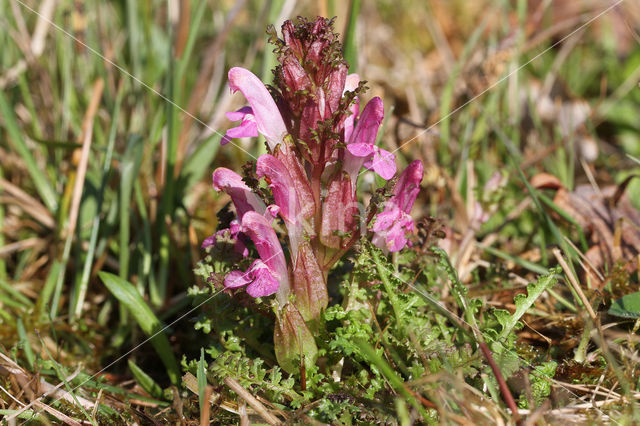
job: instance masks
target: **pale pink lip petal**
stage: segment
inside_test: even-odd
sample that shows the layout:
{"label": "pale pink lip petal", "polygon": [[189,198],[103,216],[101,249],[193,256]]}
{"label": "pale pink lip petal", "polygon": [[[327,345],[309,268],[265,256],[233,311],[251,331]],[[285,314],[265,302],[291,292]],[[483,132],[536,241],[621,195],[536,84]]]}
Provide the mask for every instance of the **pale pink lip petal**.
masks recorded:
{"label": "pale pink lip petal", "polygon": [[264,136],[268,143],[271,150],[274,150],[277,145],[282,142],[287,132],[286,127],[275,102],[267,89],[260,79],[248,70],[240,67],[234,67],[228,72],[229,86],[233,92],[240,90],[250,104],[257,126],[257,130]]}
{"label": "pale pink lip petal", "polygon": [[398,209],[393,209],[389,210],[386,210],[380,213],[376,217],[375,222],[373,226],[373,231],[376,232],[390,228],[395,221],[399,218],[399,213],[400,213]]}
{"label": "pale pink lip petal", "polygon": [[249,273],[240,271],[233,271],[226,275],[224,282],[224,286],[227,288],[237,288],[242,287],[250,283],[252,281],[249,277]]}
{"label": "pale pink lip petal", "polygon": [[247,121],[243,121],[241,125],[237,127],[228,129],[225,135],[226,139],[232,138],[253,137],[258,136],[257,125],[254,121],[245,120]]}
{"label": "pale pink lip petal", "polygon": [[275,293],[278,290],[279,282],[270,269],[260,260],[256,260],[251,268],[251,273],[253,281],[247,288],[246,290],[249,295],[253,297],[265,297]]}
{"label": "pale pink lip petal", "polygon": [[358,143],[351,143],[347,145],[347,150],[353,155],[359,157],[365,157],[371,155],[374,151],[373,145],[363,142]]}
{"label": "pale pink lip petal", "polygon": [[372,167],[374,171],[380,175],[383,179],[388,180],[394,176],[396,172],[395,158],[393,154],[383,149],[376,147],[376,151],[373,158],[373,162]]}

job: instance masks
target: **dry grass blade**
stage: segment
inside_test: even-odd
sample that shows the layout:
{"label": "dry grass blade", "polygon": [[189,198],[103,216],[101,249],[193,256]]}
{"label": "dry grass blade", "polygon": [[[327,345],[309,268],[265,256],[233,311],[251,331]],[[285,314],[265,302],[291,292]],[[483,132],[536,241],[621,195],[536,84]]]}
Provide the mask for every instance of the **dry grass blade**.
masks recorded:
{"label": "dry grass blade", "polygon": [[92,139],[93,131],[93,124],[99,105],[104,87],[104,79],[98,79],[94,84],[91,99],[83,121],[82,132],[79,142],[82,142],[82,149],[74,151],[74,158],[79,157],[76,179],[74,185],[69,222],[67,229],[68,235],[72,235],[75,231],[82,194],[84,185]]}
{"label": "dry grass blade", "polygon": [[36,247],[40,245],[44,244],[44,240],[40,238],[36,237],[32,237],[11,243],[0,247],[0,258],[16,252]]}
{"label": "dry grass blade", "polygon": [[571,285],[580,298],[588,313],[592,320],[596,322],[596,315],[589,301],[583,291],[575,276],[562,256],[558,248],[554,248],[553,253],[556,258],[558,262],[561,266]]}
{"label": "dry grass blade", "polygon": [[[30,215],[39,222],[50,229],[54,229],[56,225],[56,221],[55,220],[45,206],[18,187],[9,182],[4,179],[0,178],[0,185],[5,193],[14,198],[10,200],[17,205],[26,213]],[[9,199],[3,197],[2,199],[4,203],[8,203]]]}
{"label": "dry grass blade", "polygon": [[[28,60],[24,59],[21,60],[8,70],[0,78],[0,89],[3,89],[9,85],[13,84],[22,73],[28,68],[29,64],[37,59],[41,55],[44,50],[45,43],[50,24],[55,8],[56,0],[44,0],[40,5],[38,10],[39,16],[30,45],[30,54]],[[12,4],[15,3],[24,4],[21,0],[12,0]]]}
{"label": "dry grass blade", "polygon": [[14,419],[33,406],[37,406],[46,410],[52,414],[58,416],[57,411],[52,409],[55,413],[51,412],[47,406],[40,401],[45,397],[54,397],[58,399],[63,399],[73,405],[77,402],[81,404],[85,409],[92,409],[96,404],[78,395],[72,395],[65,390],[61,389],[65,382],[70,382],[82,371],[78,369],[67,377],[57,385],[52,385],[43,379],[37,381],[34,376],[25,371],[9,357],[0,351],[0,374],[4,376],[14,376],[25,392],[36,395],[42,391],[41,395],[32,400],[29,404],[21,406],[20,410],[6,418],[7,421]]}
{"label": "dry grass blade", "polygon": [[230,377],[224,379],[225,384],[230,388],[248,403],[268,424],[273,425],[279,425],[282,423],[266,409],[266,407],[244,388],[237,381]]}

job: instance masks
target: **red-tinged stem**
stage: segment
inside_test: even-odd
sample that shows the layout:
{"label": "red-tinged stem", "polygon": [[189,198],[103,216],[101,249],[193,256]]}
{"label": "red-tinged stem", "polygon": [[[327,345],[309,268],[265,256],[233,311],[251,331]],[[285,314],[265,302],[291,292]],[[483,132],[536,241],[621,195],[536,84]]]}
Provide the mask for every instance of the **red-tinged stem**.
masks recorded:
{"label": "red-tinged stem", "polygon": [[483,341],[478,341],[479,347],[490,366],[496,378],[504,400],[507,406],[511,410],[513,419],[516,424],[520,423],[520,418],[516,404],[504,378],[501,373],[498,366],[495,361],[487,344]]}

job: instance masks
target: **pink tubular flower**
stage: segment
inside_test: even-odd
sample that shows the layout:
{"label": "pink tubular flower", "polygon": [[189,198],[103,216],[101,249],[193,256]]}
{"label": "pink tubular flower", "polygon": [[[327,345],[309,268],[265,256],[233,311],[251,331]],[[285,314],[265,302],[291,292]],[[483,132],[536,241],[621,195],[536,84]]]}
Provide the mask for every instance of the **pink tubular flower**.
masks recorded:
{"label": "pink tubular flower", "polygon": [[279,283],[278,279],[272,270],[261,260],[257,259],[251,265],[246,272],[234,271],[228,274],[225,278],[224,284],[226,288],[237,288],[247,286],[246,291],[251,297],[265,297],[275,293],[279,287]]}
{"label": "pink tubular flower", "polygon": [[218,167],[214,172],[212,176],[213,186],[217,191],[223,191],[230,196],[238,214],[238,217],[241,221],[244,214],[249,211],[256,211],[263,215],[265,211],[265,205],[255,193],[245,184],[240,175],[229,169],[222,167]]}
{"label": "pink tubular flower", "polygon": [[[251,106],[250,110],[242,109],[234,113],[228,113],[233,115],[231,117],[227,115],[228,118],[235,121],[242,119],[242,123],[238,130],[232,129],[237,134],[245,136],[249,136],[252,129],[253,123],[255,123],[255,129],[264,136],[271,150],[274,150],[277,145],[282,142],[287,132],[286,127],[275,102],[267,89],[260,79],[248,70],[240,67],[234,67],[228,72],[229,85],[232,91],[241,91]],[[228,136],[237,137],[232,134],[227,133]]]}
{"label": "pink tubular flower", "polygon": [[394,188],[392,197],[388,201],[383,211],[376,216],[375,222],[372,228],[374,235],[372,240],[373,244],[382,249],[391,252],[396,252],[404,248],[408,241],[406,235],[414,230],[414,225],[413,220],[409,214],[420,189],[420,185],[423,175],[423,166],[421,161],[416,160],[407,166],[407,167],[400,176]]}
{"label": "pink tubular flower", "polygon": [[[242,180],[241,176],[229,169],[221,167],[214,171],[212,176],[213,186],[217,191],[223,191],[230,196],[237,212],[238,218],[241,221],[245,213],[252,211],[256,211],[261,214],[265,213],[266,209],[263,203]],[[228,234],[231,240],[235,242],[234,248],[236,252],[244,257],[248,256],[248,251],[245,245],[241,234],[242,230],[238,220],[233,220],[230,224],[230,228],[220,230],[215,233],[204,240],[201,247],[205,248],[215,244],[219,236],[224,236]]]}
{"label": "pink tubular flower", "polygon": [[386,180],[392,179],[396,172],[396,168],[393,154],[381,148],[375,146],[375,140],[384,115],[384,110],[381,98],[375,97],[369,101],[365,107],[350,135],[345,156],[345,170],[351,177],[354,184],[360,168],[364,165],[367,168],[373,170]]}
{"label": "pink tubular flower", "polygon": [[278,301],[284,306],[289,290],[289,282],[287,266],[283,251],[276,234],[268,220],[263,216],[254,211],[248,211],[242,219],[242,232],[254,242],[260,258],[253,262],[246,272],[234,271],[228,274],[224,282],[226,288],[236,288],[248,285],[247,292],[253,297],[262,297],[277,293]]}

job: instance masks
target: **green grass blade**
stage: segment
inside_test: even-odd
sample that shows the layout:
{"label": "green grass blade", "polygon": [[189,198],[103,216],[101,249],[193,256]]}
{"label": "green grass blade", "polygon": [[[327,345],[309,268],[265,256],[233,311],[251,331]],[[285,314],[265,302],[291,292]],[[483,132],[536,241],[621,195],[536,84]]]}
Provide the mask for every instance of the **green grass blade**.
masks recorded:
{"label": "green grass blade", "polygon": [[170,253],[170,239],[167,221],[173,217],[174,210],[176,183],[174,174],[178,143],[179,132],[178,111],[173,102],[179,101],[179,84],[176,80],[175,68],[176,62],[171,45],[169,51],[169,70],[167,76],[167,98],[172,102],[166,102],[167,141],[165,171],[165,179],[158,219],[159,234],[159,270],[157,276],[157,287],[151,295],[151,303],[155,306],[163,305],[166,295],[166,291],[169,271]]}
{"label": "green grass blade", "polygon": [[358,51],[357,46],[356,33],[357,21],[359,14],[361,4],[361,0],[351,0],[349,11],[347,27],[346,26],[343,46],[345,59],[349,65],[349,73],[356,73],[358,68],[357,53]]}
{"label": "green grass blade", "polygon": [[188,193],[195,183],[201,180],[204,175],[210,170],[210,166],[217,153],[220,146],[220,135],[213,135],[213,136],[201,142],[194,152],[185,162],[181,170],[179,180],[181,184],[181,188],[184,193]]}
{"label": "green grass blade", "polygon": [[178,69],[176,75],[178,81],[182,81],[185,75],[193,50],[198,32],[206,9],[207,4],[206,0],[198,3],[198,6],[193,15],[189,28],[189,32],[183,52],[178,64]]}
{"label": "green grass blade", "polygon": [[200,358],[198,362],[197,369],[198,392],[200,412],[202,412],[206,404],[208,404],[208,401],[205,401],[205,393],[207,382],[206,372],[206,368],[204,354],[204,348],[201,348]]}
{"label": "green grass blade", "polygon": [[139,171],[142,160],[143,148],[143,139],[138,135],[132,135],[129,139],[125,152],[122,158],[122,164],[119,197],[119,215],[120,219],[119,246],[119,276],[125,280],[129,275],[130,249],[130,216],[133,186]]}
{"label": "green grass blade", "polygon": [[38,298],[36,305],[39,313],[40,319],[47,319],[48,315],[45,312],[54,291],[57,280],[61,266],[60,262],[55,259],[51,267],[43,288]]}
{"label": "green grass blade", "polygon": [[84,261],[81,278],[77,283],[70,306],[70,321],[81,315],[88,287],[90,275],[96,248],[101,222],[101,216],[105,193],[110,170],[116,138],[119,114],[124,94],[124,90],[120,90],[117,95],[112,115],[113,119],[110,128],[102,170],[101,185],[98,194],[97,213],[93,220],[87,253]]}
{"label": "green grass blade", "polygon": [[135,379],[140,386],[153,397],[163,399],[163,391],[161,387],[156,382],[131,360],[128,360],[128,365]]}
{"label": "green grass blade", "polygon": [[133,285],[127,281],[113,274],[102,271],[97,274],[108,289],[129,311],[145,334],[151,338],[151,342],[167,370],[167,373],[173,384],[179,384],[180,378],[180,371],[167,338],[163,331],[161,323],[154,314]]}
{"label": "green grass blade", "polygon": [[27,146],[20,129],[13,110],[10,106],[3,90],[0,90],[0,114],[6,127],[10,140],[14,149],[24,162],[30,175],[36,190],[50,212],[54,212],[57,208],[57,196],[42,170],[36,162],[31,151]]}
{"label": "green grass blade", "polygon": [[34,371],[35,355],[31,346],[29,342],[27,334],[23,323],[22,318],[18,318],[17,323],[17,328],[19,339],[19,343],[20,347],[24,350],[24,354],[30,371]]}

